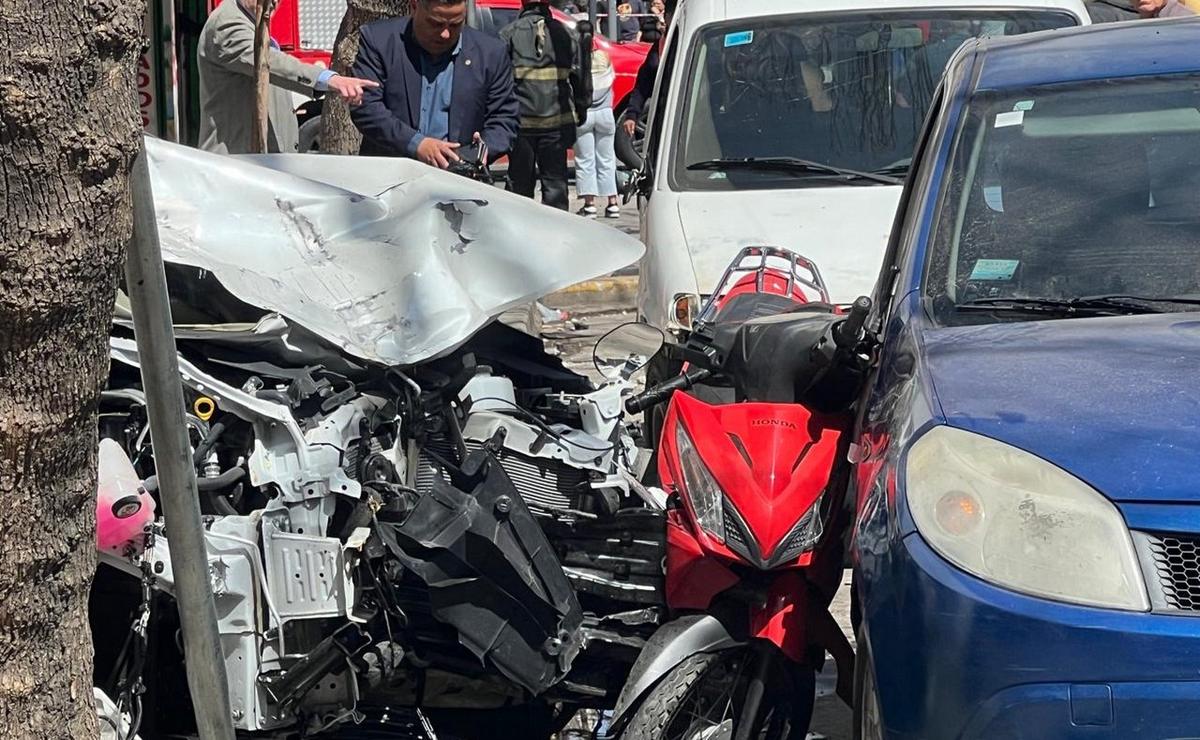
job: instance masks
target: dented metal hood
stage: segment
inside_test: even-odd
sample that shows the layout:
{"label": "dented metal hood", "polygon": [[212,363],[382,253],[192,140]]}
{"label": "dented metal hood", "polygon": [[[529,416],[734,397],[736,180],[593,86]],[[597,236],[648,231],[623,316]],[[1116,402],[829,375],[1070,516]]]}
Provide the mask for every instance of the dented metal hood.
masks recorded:
{"label": "dented metal hood", "polygon": [[222,156],[150,138],[146,139],[164,260],[212,271],[225,288],[244,302],[278,313],[358,357],[389,365],[410,365],[451,351],[499,314],[577,282],[603,275],[638,261],[644,249],[638,241],[611,228],[536,203],[489,186],[406,159],[305,155]]}

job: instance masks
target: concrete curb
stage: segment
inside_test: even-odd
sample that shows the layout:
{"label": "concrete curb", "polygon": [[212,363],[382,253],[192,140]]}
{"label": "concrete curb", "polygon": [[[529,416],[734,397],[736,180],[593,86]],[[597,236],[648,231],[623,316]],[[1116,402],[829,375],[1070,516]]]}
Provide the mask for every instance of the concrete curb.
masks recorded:
{"label": "concrete curb", "polygon": [[566,308],[572,306],[600,304],[632,305],[636,298],[639,278],[635,275],[612,275],[575,284],[547,296],[543,301],[546,305],[556,308]]}

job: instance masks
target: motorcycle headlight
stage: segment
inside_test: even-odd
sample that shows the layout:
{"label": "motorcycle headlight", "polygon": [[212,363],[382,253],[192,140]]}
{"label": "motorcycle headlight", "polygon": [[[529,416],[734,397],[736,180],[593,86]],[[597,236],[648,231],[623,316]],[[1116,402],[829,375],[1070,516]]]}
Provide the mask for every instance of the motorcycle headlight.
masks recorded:
{"label": "motorcycle headlight", "polygon": [[997,585],[1036,596],[1084,605],[1143,611],[1150,607],[1129,530],[1117,508],[1097,491],[1065,471],[1032,454],[984,436],[944,426],[934,428],[913,444],[906,461],[906,497],[919,533],[941,556],[964,570]]}
{"label": "motorcycle headlight", "polygon": [[771,561],[776,562],[789,561],[814,548],[820,539],[824,531],[823,502],[826,494],[822,493],[809,509],[801,518],[777,548]]}
{"label": "motorcycle headlight", "polygon": [[676,440],[682,475],[684,492],[688,498],[700,526],[711,536],[723,543],[725,539],[725,529],[723,509],[723,493],[719,485],[702,461],[687,433],[682,423],[676,422]]}

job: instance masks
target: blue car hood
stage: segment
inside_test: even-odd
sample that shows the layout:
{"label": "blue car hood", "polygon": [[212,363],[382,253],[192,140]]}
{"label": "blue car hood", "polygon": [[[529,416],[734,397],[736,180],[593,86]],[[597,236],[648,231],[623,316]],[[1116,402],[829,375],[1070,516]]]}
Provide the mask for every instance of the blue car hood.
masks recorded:
{"label": "blue car hood", "polygon": [[1200,313],[1036,321],[931,329],[923,332],[922,370],[928,373],[946,423],[1009,443],[1037,455],[1073,473],[1115,501],[1200,501]]}

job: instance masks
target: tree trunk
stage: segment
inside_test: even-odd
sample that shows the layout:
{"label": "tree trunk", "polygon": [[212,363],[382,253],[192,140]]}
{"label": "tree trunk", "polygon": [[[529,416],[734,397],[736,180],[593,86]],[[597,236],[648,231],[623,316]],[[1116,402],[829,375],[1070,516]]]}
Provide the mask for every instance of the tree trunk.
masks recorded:
{"label": "tree trunk", "polygon": [[[407,15],[411,12],[412,0],[350,0],[336,38],[332,58],[332,68],[340,74],[349,74],[358,52],[359,30],[362,25],[383,18]],[[338,154],[357,154],[361,143],[361,136],[351,121],[348,104],[336,95],[325,95],[322,114],[321,152]]]}
{"label": "tree trunk", "polygon": [[141,138],[135,94],[135,65],[143,34],[144,2],[120,0],[0,0],[0,490],[5,514],[0,519],[0,737],[11,740],[96,738],[99,732],[92,704],[92,647],[87,615],[89,589],[95,569],[96,409],[108,366],[108,337],[118,273],[132,228],[127,176]]}
{"label": "tree trunk", "polygon": [[270,21],[275,8],[275,0],[259,0],[255,28],[253,73],[255,81],[255,92],[252,110],[250,153],[260,154],[268,152],[268,145],[270,80],[269,75]]}

